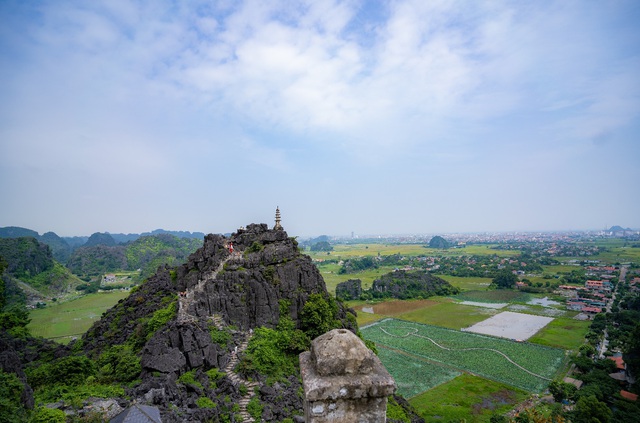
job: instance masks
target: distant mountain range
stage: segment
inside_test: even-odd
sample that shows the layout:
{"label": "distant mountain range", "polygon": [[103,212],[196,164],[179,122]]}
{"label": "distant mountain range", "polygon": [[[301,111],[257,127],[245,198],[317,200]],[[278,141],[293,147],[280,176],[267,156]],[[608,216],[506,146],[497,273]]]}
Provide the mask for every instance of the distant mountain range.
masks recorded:
{"label": "distant mountain range", "polygon": [[41,235],[36,231],[26,228],[11,226],[0,228],[0,238],[10,238],[31,237],[49,246],[52,252],[53,257],[60,263],[66,263],[69,259],[71,255],[77,248],[101,245],[110,246],[123,245],[135,241],[144,236],[152,236],[164,234],[172,235],[178,238],[183,238],[203,240],[205,235],[201,232],[177,231],[170,231],[162,229],[157,229],[150,232],[146,232],[139,234],[132,233],[128,234],[117,233],[113,234],[106,232],[102,233],[98,232],[88,236],[61,237],[53,232],[47,232]]}

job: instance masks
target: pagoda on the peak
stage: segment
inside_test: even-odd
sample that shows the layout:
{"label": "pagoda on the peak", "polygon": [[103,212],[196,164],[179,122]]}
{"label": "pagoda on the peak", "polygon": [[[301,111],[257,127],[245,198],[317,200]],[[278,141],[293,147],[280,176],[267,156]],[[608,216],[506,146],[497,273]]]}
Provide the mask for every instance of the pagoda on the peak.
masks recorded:
{"label": "pagoda on the peak", "polygon": [[282,230],[283,228],[281,224],[281,217],[279,207],[277,206],[275,214],[275,224],[273,229],[276,230]]}

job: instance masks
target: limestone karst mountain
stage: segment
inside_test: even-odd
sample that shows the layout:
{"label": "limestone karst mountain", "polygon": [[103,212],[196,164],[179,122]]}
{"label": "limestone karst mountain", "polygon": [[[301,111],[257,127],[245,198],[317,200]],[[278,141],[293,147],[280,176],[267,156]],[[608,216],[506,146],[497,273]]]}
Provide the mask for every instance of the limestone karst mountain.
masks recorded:
{"label": "limestone karst mountain", "polygon": [[[298,366],[298,355],[309,347],[311,339],[334,328],[343,328],[358,333],[354,312],[348,310],[328,293],[322,276],[309,257],[301,254],[296,241],[281,228],[270,230],[266,224],[252,224],[228,236],[207,234],[201,248],[189,256],[187,262],[177,267],[161,266],[156,273],[103,315],[78,341],[58,350],[54,358],[49,354],[38,355],[28,363],[23,353],[16,351],[34,391],[37,404],[54,403],[57,408],[80,415],[97,412],[107,420],[134,403],[158,407],[164,422],[204,422],[302,421],[302,388]],[[400,396],[393,401],[413,423],[422,421]],[[108,398],[90,400],[87,393],[95,394],[109,392]]]}
{"label": "limestone karst mountain", "polygon": [[[81,342],[85,352],[96,359],[116,346],[130,347],[135,355],[139,350],[141,383],[129,392],[132,398],[159,406],[163,414],[163,421],[201,421],[221,419],[227,414],[237,414],[241,421],[253,421],[246,407],[253,398],[253,414],[259,409],[267,421],[280,421],[301,411],[300,382],[295,374],[276,377],[275,388],[265,382],[269,376],[260,373],[260,366],[254,366],[253,360],[261,360],[264,351],[252,344],[267,328],[288,330],[308,339],[318,325],[326,324],[327,328],[343,327],[356,331],[355,321],[343,306],[330,297],[320,274],[309,258],[299,252],[296,241],[283,230],[271,230],[264,224],[253,224],[226,237],[219,235],[207,235],[201,248],[189,257],[188,262],[176,268],[164,267],[127,298],[108,311],[85,335]],[[295,357],[299,350],[285,347],[285,352]],[[164,322],[158,317],[164,314],[171,316]],[[318,306],[318,310],[309,308],[310,304]]]}

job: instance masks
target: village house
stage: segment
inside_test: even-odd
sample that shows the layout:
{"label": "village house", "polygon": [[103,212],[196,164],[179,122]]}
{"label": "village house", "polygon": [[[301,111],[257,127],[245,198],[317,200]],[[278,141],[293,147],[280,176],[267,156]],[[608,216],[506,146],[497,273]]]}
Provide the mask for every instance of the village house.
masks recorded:
{"label": "village house", "polygon": [[115,283],[116,281],[116,275],[114,274],[105,274],[103,277],[103,283]]}
{"label": "village house", "polygon": [[611,283],[610,281],[602,280],[587,280],[585,283],[585,287],[591,291],[593,291],[603,293],[607,293],[611,291]]}

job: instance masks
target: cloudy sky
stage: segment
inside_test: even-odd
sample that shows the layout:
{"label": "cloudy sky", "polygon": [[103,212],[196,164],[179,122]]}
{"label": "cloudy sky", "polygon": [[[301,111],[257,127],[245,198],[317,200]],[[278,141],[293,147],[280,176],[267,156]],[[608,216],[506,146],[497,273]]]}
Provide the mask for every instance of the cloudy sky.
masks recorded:
{"label": "cloudy sky", "polygon": [[290,235],[435,233],[477,231],[597,229],[614,224],[640,228],[640,1],[525,1],[291,1],[40,1],[4,0],[0,2],[0,226],[20,226],[66,236],[105,232],[142,232],[157,228],[224,233],[252,222],[271,223],[277,205]]}

